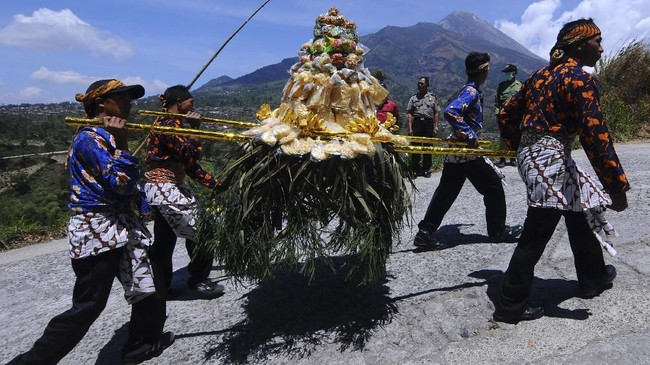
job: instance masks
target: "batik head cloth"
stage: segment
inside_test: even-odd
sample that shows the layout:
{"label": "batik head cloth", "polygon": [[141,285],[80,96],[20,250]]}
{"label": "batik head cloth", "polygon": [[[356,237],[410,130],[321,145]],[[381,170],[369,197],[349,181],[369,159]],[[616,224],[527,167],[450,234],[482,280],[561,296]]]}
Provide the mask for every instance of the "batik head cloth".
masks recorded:
{"label": "batik head cloth", "polygon": [[570,28],[564,33],[561,31],[558,35],[554,49],[555,48],[561,48],[572,44],[580,41],[589,39],[597,35],[602,34],[600,30],[590,18],[584,22],[576,24],[574,27]]}
{"label": "batik head cloth", "polygon": [[550,54],[551,56],[551,65],[553,66],[558,64],[564,58],[566,47],[581,41],[584,41],[601,34],[600,29],[595,24],[592,19],[581,19],[576,21],[568,23],[561,29],[557,37],[556,43],[551,50]]}
{"label": "batik head cloth", "polygon": [[111,79],[101,80],[93,82],[88,88],[85,94],[79,93],[75,94],[75,100],[81,102],[85,105],[91,104],[97,98],[110,93],[128,92],[132,100],[133,99],[138,99],[144,95],[144,88],[140,85],[134,85],[128,86],[119,80]]}

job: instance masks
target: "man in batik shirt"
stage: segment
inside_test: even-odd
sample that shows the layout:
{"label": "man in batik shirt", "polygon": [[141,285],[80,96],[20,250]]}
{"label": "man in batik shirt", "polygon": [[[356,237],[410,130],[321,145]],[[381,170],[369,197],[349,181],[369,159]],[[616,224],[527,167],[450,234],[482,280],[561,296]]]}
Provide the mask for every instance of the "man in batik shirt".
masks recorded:
{"label": "man in batik shirt", "polygon": [[115,278],[119,277],[125,291],[125,298],[132,306],[128,339],[123,351],[123,358],[126,364],[138,363],[159,355],[175,339],[171,332],[162,333],[166,317],[165,302],[161,296],[156,295],[152,273],[152,265],[147,254],[151,236],[138,215],[143,200],[137,183],[140,175],[138,159],[128,152],[126,118],[129,114],[131,101],[144,96],[144,88],[139,85],[127,86],[117,80],[100,80],[91,84],[85,94],[77,94],[76,99],[83,103],[88,118],[95,118],[103,122],[103,127],[82,127],[75,136],[70,149],[68,162],[71,182],[69,206],[75,214],[71,217],[68,230],[71,263],[76,277],[72,299],[72,308],[51,319],[42,336],[29,351],[13,359],[9,364],[56,364],[78,344],[105,307]]}
{"label": "man in batik shirt", "polygon": [[[224,287],[208,277],[213,263],[212,251],[199,249],[195,240],[196,227],[197,201],[193,193],[184,185],[185,175],[211,190],[222,183],[204,170],[198,162],[202,148],[200,141],[195,138],[178,135],[166,135],[151,133],[147,140],[147,154],[146,161],[148,170],[145,174],[147,181],[144,189],[149,203],[156,208],[154,228],[153,254],[163,262],[163,274],[167,289],[171,289],[173,269],[172,257],[177,237],[185,238],[186,248],[191,260],[187,267],[190,276],[187,283],[189,288],[204,298],[212,298],[224,294]],[[185,119],[191,128],[200,128],[200,114],[194,111],[193,97],[184,85],[169,87],[160,98],[163,110],[170,113],[186,115]],[[183,127],[183,121],[177,118],[159,118],[153,125],[178,128]]]}
{"label": "man in batik shirt", "polygon": [[[414,246],[437,249],[447,248],[446,244],[436,239],[436,232],[444,217],[461,191],[465,180],[469,180],[479,193],[484,196],[485,212],[488,234],[491,242],[515,242],[521,231],[521,226],[509,226],[505,225],[506,215],[505,196],[501,180],[502,176],[490,160],[480,156],[459,156],[445,155],[441,179],[428,207],[424,217],[418,224],[419,230],[415,237]],[[478,131],[482,129],[483,110],[481,92],[479,87],[487,79],[490,58],[487,53],[472,52],[466,58],[465,62],[468,81],[444,110],[444,118],[452,127],[450,138],[465,141],[470,148],[477,148],[479,144]]]}
{"label": "man in batik shirt", "polygon": [[[537,71],[524,84],[521,90],[510,99],[499,113],[499,124],[505,143],[513,149],[517,149],[519,170],[527,188],[529,206],[523,232],[503,279],[495,305],[494,320],[513,323],[523,320],[533,320],[543,316],[544,308],[529,303],[535,268],[560,219],[564,215],[570,245],[574,256],[580,296],[588,298],[598,295],[611,286],[616,274],[615,267],[605,264],[601,248],[602,214],[606,206],[616,211],[627,209],[626,192],[630,187],[615,151],[601,112],[598,90],[594,78],[581,67],[594,66],[602,54],[600,30],[591,19],[582,19],[565,24],[560,31],[551,53],[550,65]],[[589,160],[600,181],[593,180],[579,168],[571,156],[571,148],[577,134]]]}

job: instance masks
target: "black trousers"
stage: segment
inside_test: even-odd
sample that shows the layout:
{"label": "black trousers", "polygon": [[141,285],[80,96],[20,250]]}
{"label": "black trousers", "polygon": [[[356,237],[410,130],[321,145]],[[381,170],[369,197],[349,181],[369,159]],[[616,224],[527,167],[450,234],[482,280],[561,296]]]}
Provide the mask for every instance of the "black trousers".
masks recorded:
{"label": "black trousers", "polygon": [[[113,284],[114,278],[119,276],[119,262],[123,249],[115,249],[98,255],[80,259],[71,260],[76,279],[73,291],[71,308],[51,319],[41,336],[29,351],[12,360],[11,364],[56,364],[72,350],[81,340],[105,307]],[[156,293],[132,305],[127,346],[133,344],[141,342],[153,344],[160,338],[165,322],[165,301]]]}
{"label": "black trousers", "polygon": [[[173,272],[173,264],[172,260],[173,254],[177,240],[177,237],[172,228],[161,213],[156,209],[154,225],[154,242],[152,246],[151,253],[161,265],[161,270],[164,281],[165,288],[171,288]],[[211,251],[199,250],[195,241],[186,239],[185,244],[190,260],[187,269],[190,275],[187,285],[192,285],[208,278],[212,268],[214,255]]]}
{"label": "black trousers", "polygon": [[570,246],[574,256],[574,263],[580,285],[597,285],[605,272],[605,265],[601,247],[582,212],[563,211],[550,208],[541,208],[529,207],[523,231],[505,274],[500,288],[496,305],[496,310],[504,314],[521,314],[528,307],[534,274],[534,268],[544,251],[546,246],[553,234],[560,218],[564,215]]}
{"label": "black trousers", "polygon": [[463,163],[444,163],[442,175],[438,186],[433,195],[423,219],[418,223],[419,228],[434,232],[439,228],[444,217],[460,193],[466,179],[470,181],[475,188],[483,197],[488,235],[493,237],[503,232],[505,228],[506,210],[505,196],[501,180],[492,167],[486,163],[483,157]]}
{"label": "black trousers", "polygon": [[[422,155],[420,154],[411,154],[411,170],[415,173],[423,173],[430,170],[432,165],[432,154],[426,154]],[[422,119],[414,118],[412,123],[413,133],[414,136],[429,137],[433,137],[433,119]],[[424,145],[419,143],[413,143],[413,145]],[[422,157],[422,166],[420,166],[420,160]]]}

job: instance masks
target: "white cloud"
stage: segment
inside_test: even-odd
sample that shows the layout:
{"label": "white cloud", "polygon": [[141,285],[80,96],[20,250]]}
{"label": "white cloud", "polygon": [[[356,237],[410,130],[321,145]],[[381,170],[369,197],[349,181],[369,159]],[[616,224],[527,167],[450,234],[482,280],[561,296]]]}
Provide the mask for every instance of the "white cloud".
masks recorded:
{"label": "white cloud", "polygon": [[45,67],[42,67],[32,73],[30,79],[38,83],[52,84],[52,87],[40,85],[41,87],[30,85],[21,88],[19,87],[11,88],[9,83],[0,79],[0,105],[7,104],[38,103],[56,103],[64,101],[74,101],[73,96],[78,92],[84,92],[87,86],[96,80],[116,78],[128,85],[139,84],[144,87],[148,96],[160,94],[164,92],[170,85],[158,79],[147,81],[143,78],[138,76],[119,77],[114,75],[106,75],[97,77],[84,75],[71,71],[56,71],[50,70]]}
{"label": "white cloud", "polygon": [[32,80],[42,81],[60,84],[71,84],[88,85],[99,78],[84,75],[71,71],[52,71],[45,67],[41,67],[41,68],[34,72],[30,76]]}
{"label": "white cloud", "polygon": [[120,80],[127,85],[137,84],[144,85],[146,83],[144,79],[138,76],[126,76],[128,77],[118,79]]}
{"label": "white cloud", "polygon": [[22,89],[18,92],[18,97],[22,99],[29,99],[36,98],[42,95],[43,91],[43,90],[37,87],[26,87]]}
{"label": "white cloud", "polygon": [[147,85],[149,86],[146,86],[147,94],[151,95],[156,94],[162,94],[167,88],[172,86],[160,80],[157,79],[152,82]]}
{"label": "white cloud", "polygon": [[33,86],[28,86],[20,88],[11,89],[7,89],[6,84],[5,87],[0,87],[0,105],[12,104],[35,103],[50,103],[64,101],[60,98],[53,97],[52,90],[48,90]]}
{"label": "white cloud", "polygon": [[33,12],[32,17],[21,14],[15,15],[12,22],[0,30],[0,44],[30,49],[49,50],[58,50],[78,48],[84,48],[96,53],[107,54],[118,60],[123,60],[133,56],[133,49],[126,41],[114,36],[110,32],[101,30],[93,27],[79,18],[69,9],[54,11],[46,8],[42,8]]}
{"label": "white cloud", "polygon": [[44,97],[44,93],[42,89],[37,87],[30,86],[20,89],[12,90],[8,90],[4,87],[5,85],[0,84],[0,105],[5,104],[13,104],[32,103],[37,102]]}
{"label": "white cloud", "polygon": [[505,21],[497,21],[495,26],[502,31],[541,57],[546,59],[551,48],[555,42],[557,34],[564,23],[581,18],[592,18],[602,31],[605,54],[614,53],[634,39],[647,39],[650,35],[650,6],[646,0],[582,0],[573,10],[565,11],[558,15],[554,14],[561,8],[561,0],[540,0],[530,5],[522,15],[520,23]]}
{"label": "white cloud", "polygon": [[531,4],[523,13],[520,24],[508,21],[497,21],[495,26],[504,33],[517,41],[539,56],[546,58],[550,49],[549,44],[553,44],[557,33],[562,25],[560,20],[553,20],[553,15],[560,4],[560,0],[543,0]]}
{"label": "white cloud", "polygon": [[617,1],[599,0],[584,0],[572,11],[567,13],[571,16],[570,20],[577,19],[581,17],[592,17],[603,33],[603,45],[605,49],[605,53],[615,52],[634,39],[642,39],[650,36],[650,4],[645,0],[621,0]]}
{"label": "white cloud", "polygon": [[147,81],[143,78],[139,76],[128,76],[123,78],[115,76],[98,76],[100,77],[84,75],[73,71],[54,71],[44,67],[42,67],[35,71],[30,76],[32,80],[57,84],[69,84],[86,86],[97,80],[114,78],[120,80],[128,85],[137,84],[144,86],[148,94],[162,93],[170,85],[158,79],[151,81]]}
{"label": "white cloud", "polygon": [[142,78],[137,76],[129,76],[125,78],[119,79],[127,85],[138,84],[142,85],[145,89],[147,95],[152,95],[159,94],[163,93],[165,89],[171,86],[162,81],[158,79],[151,81],[146,81]]}

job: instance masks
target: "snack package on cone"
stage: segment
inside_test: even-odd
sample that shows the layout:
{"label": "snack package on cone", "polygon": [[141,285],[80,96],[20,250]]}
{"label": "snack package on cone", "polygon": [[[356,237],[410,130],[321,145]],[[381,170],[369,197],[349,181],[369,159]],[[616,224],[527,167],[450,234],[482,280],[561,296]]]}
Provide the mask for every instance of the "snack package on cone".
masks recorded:
{"label": "snack package on cone", "polygon": [[[270,145],[280,142],[281,145],[292,143],[283,150],[293,154],[315,144],[310,143],[300,146],[292,141],[320,134],[324,137],[337,133],[354,133],[349,127],[359,117],[366,130],[375,132],[380,130],[370,124],[380,123],[375,117],[376,105],[381,103],[387,97],[388,93],[364,66],[363,61],[368,48],[360,44],[355,23],[340,15],[336,8],[332,8],[325,14],[320,15],[316,18],[312,39],[301,45],[299,52],[299,62],[291,67],[289,79],[284,87],[280,107],[270,113],[259,113],[268,117],[260,122],[266,127],[257,127],[244,133],[248,136],[259,132],[258,139]],[[346,158],[353,158],[359,155],[372,155],[371,149],[365,147],[368,142],[364,142],[363,147],[345,148],[352,151],[345,154]],[[291,134],[285,136],[286,130],[282,125],[290,126],[296,130],[297,135]],[[305,120],[316,115],[323,122],[315,124]],[[316,154],[316,161],[324,156],[319,150]],[[390,142],[384,134],[380,142]],[[277,128],[281,128],[281,133],[273,132]]]}
{"label": "snack package on cone", "polygon": [[373,77],[371,78],[372,84],[372,91],[371,93],[373,101],[376,105],[380,105],[388,96],[388,91],[383,87],[381,85],[377,79]]}

